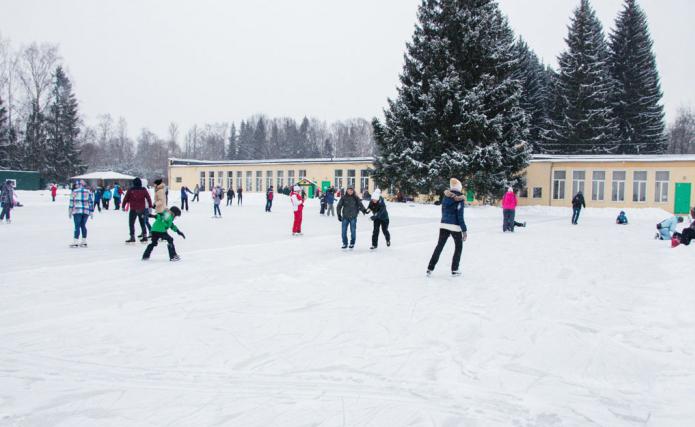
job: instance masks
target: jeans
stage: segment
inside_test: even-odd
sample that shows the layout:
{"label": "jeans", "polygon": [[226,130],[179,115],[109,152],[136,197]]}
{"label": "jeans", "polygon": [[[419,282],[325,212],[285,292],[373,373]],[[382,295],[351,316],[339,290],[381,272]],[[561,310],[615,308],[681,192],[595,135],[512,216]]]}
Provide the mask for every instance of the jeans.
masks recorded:
{"label": "jeans", "polygon": [[83,239],[87,239],[87,230],[86,225],[89,215],[87,214],[73,214],[74,228],[74,239],[78,239],[80,236],[80,231]]}
{"label": "jeans", "polygon": [[374,225],[372,237],[372,246],[377,248],[379,235],[379,230],[381,229],[387,242],[391,241],[390,240],[390,234],[388,230],[389,221],[382,221],[378,219],[374,219]]}
{"label": "jeans", "polygon": [[102,199],[104,209],[107,210],[109,209],[109,200],[111,199]]}
{"label": "jeans", "polygon": [[514,232],[515,220],[515,210],[513,209],[504,209],[503,212],[503,232],[508,231]]}
{"label": "jeans", "polygon": [[129,212],[129,229],[130,237],[134,239],[135,221],[137,219],[140,225],[142,233],[142,236],[147,236],[147,229],[145,223],[145,215],[146,215],[144,211],[135,211],[131,209]]}
{"label": "jeans", "polygon": [[188,201],[188,197],[182,197],[181,200],[181,210],[184,210],[188,211],[189,205]]}
{"label": "jeans", "polygon": [[176,256],[176,252],[173,240],[174,239],[165,232],[152,232],[152,241],[147,247],[143,255],[143,259],[149,259],[151,254],[153,250],[158,244],[158,240],[163,240],[167,241],[167,247],[170,259]]}
{"label": "jeans", "polygon": [[193,197],[192,202],[199,201],[199,193],[195,193]]}
{"label": "jeans", "polygon": [[119,198],[114,197],[113,199],[114,201],[114,208],[115,210],[119,210],[120,209],[121,199]]}
{"label": "jeans", "polygon": [[226,206],[230,206],[231,204],[233,207],[233,199],[229,197],[227,199]]}
{"label": "jeans", "polygon": [[350,245],[354,246],[356,238],[356,226],[357,218],[347,219],[349,218],[342,218],[342,241],[343,245],[348,245],[347,233],[348,225],[350,228],[350,236],[351,234]]}
{"label": "jeans", "polygon": [[219,204],[214,204],[214,214],[215,216],[219,214],[219,216],[222,216]]}
{"label": "jeans", "polygon": [[272,200],[267,200],[265,208],[266,213],[267,212],[271,212],[272,204]]}
{"label": "jeans", "polygon": [[451,266],[452,272],[458,270],[462,251],[462,232],[456,232],[445,229],[440,229],[439,237],[437,245],[434,251],[428,266],[428,270],[434,270],[442,251],[449,236],[453,238],[455,245],[455,249]]}
{"label": "jeans", "polygon": [[577,208],[573,208],[572,224],[577,224],[580,215],[581,207]]}

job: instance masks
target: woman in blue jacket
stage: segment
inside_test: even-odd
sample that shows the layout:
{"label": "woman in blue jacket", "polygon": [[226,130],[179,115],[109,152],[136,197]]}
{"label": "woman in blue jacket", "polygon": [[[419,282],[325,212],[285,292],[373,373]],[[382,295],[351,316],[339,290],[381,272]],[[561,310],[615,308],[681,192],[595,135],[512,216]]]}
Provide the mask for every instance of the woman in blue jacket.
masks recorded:
{"label": "woman in blue jacket", "polygon": [[440,226],[439,239],[437,245],[431,258],[427,270],[427,275],[430,276],[438,261],[445,244],[449,236],[453,238],[455,245],[455,251],[453,256],[451,270],[453,276],[460,276],[459,264],[462,251],[462,242],[467,240],[467,230],[464,219],[464,205],[465,195],[462,194],[462,183],[453,177],[450,181],[450,189],[445,191],[441,204],[442,208],[442,217]]}

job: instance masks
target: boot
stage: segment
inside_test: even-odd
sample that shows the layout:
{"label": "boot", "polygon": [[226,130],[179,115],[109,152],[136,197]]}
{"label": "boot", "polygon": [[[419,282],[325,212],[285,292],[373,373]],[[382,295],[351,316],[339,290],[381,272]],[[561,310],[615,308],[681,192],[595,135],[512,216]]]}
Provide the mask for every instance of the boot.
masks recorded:
{"label": "boot", "polygon": [[87,244],[86,238],[82,238],[80,245],[80,247],[85,247],[89,246]]}
{"label": "boot", "polygon": [[71,248],[75,248],[79,247],[79,243],[78,239],[73,239],[73,243],[71,244],[70,245]]}
{"label": "boot", "polygon": [[127,240],[125,242],[126,244],[130,243],[134,243],[135,242],[135,238],[132,236]]}
{"label": "boot", "polygon": [[175,261],[179,260],[179,258],[177,254],[176,253],[175,248],[173,244],[167,244],[167,247],[169,255],[170,260]]}

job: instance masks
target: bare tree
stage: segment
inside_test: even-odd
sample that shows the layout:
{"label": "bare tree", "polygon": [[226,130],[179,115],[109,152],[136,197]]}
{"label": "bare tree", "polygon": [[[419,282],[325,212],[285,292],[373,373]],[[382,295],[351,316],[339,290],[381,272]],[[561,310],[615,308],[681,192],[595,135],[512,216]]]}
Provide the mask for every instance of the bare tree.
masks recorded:
{"label": "bare tree", "polygon": [[20,66],[19,78],[26,92],[28,102],[32,105],[36,107],[38,111],[43,111],[46,106],[48,90],[52,82],[53,73],[60,59],[57,45],[33,43],[21,50],[19,57],[19,68]]}
{"label": "bare tree", "polygon": [[678,154],[691,154],[695,153],[695,114],[691,108],[684,108],[679,109],[675,122],[669,127],[668,136],[668,147],[669,153]]}

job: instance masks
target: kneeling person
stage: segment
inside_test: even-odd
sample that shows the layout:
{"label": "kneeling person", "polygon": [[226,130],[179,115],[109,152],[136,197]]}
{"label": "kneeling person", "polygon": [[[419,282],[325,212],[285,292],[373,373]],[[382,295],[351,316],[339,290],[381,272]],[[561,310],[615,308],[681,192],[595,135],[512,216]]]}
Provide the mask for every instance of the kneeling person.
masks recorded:
{"label": "kneeling person", "polygon": [[167,243],[167,247],[169,254],[170,261],[179,261],[180,259],[176,252],[172,236],[168,235],[167,230],[171,229],[185,239],[185,235],[174,225],[174,219],[182,214],[178,207],[174,206],[168,210],[164,210],[163,212],[156,215],[156,219],[151,229],[152,242],[147,247],[142,258],[144,260],[148,260],[155,246],[157,246],[159,240],[165,240]]}

